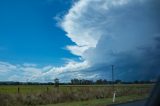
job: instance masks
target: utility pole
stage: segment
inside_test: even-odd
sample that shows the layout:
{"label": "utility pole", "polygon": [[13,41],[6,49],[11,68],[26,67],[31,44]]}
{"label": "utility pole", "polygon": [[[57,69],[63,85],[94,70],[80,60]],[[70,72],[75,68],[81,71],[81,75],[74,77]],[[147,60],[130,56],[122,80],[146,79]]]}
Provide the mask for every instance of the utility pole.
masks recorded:
{"label": "utility pole", "polygon": [[114,65],[112,65],[112,86],[113,94],[113,98],[112,102],[114,103],[115,102],[115,98],[116,94],[114,84]]}
{"label": "utility pole", "polygon": [[112,65],[112,89],[114,93],[114,65]]}

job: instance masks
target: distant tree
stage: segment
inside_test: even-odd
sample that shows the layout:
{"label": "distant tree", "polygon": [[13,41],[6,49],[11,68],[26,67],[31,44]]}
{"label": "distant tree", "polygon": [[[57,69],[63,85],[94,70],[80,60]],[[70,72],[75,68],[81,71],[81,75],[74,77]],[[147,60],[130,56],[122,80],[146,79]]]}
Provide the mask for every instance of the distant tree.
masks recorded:
{"label": "distant tree", "polygon": [[103,82],[103,84],[108,84],[108,81],[104,79]]}
{"label": "distant tree", "polygon": [[59,87],[59,80],[60,79],[56,78],[55,77],[54,82],[55,87]]}
{"label": "distant tree", "polygon": [[123,82],[120,80],[116,80],[115,83],[117,84],[121,84]]}
{"label": "distant tree", "polygon": [[98,79],[96,82],[96,84],[103,84],[103,80],[102,79]]}
{"label": "distant tree", "polygon": [[71,79],[71,84],[74,85],[88,85],[93,84],[93,81],[91,80],[79,79]]}
{"label": "distant tree", "polygon": [[137,80],[134,81],[135,84],[139,84],[139,81]]}
{"label": "distant tree", "polygon": [[72,79],[71,82],[72,85],[76,85],[80,84],[80,80],[76,79]]}
{"label": "distant tree", "polygon": [[93,81],[92,80],[88,80],[82,79],[81,81],[80,79],[81,84],[85,85],[89,85],[93,84]]}

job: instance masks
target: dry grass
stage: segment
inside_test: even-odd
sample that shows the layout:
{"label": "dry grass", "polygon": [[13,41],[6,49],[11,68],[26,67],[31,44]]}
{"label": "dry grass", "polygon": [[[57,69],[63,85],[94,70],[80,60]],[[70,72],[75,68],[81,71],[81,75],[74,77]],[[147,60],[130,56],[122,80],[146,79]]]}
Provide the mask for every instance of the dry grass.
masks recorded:
{"label": "dry grass", "polygon": [[[112,87],[110,86],[66,86],[64,87],[65,86],[58,88],[49,88],[49,90],[47,92],[46,90],[39,92],[41,91],[34,92],[28,93],[30,92],[24,93],[20,88],[21,92],[19,93],[0,93],[0,106],[26,106],[33,106],[45,104],[51,104],[68,102],[77,101],[85,101],[89,100],[98,99],[108,98],[112,97]],[[149,93],[152,87],[150,84],[150,86],[138,85],[125,85],[127,86],[121,85],[119,85],[115,87],[115,88],[117,92],[117,97],[133,95],[145,95]]]}

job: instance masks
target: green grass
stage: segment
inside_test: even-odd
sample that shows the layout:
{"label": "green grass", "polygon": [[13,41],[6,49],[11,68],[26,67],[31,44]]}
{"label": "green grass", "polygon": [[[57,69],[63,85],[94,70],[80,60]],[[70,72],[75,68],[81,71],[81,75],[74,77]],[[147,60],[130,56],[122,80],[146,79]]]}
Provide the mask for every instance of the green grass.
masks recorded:
{"label": "green grass", "polygon": [[[112,98],[105,98],[103,99],[96,99],[85,101],[71,102],[61,103],[55,104],[41,105],[39,106],[105,106],[113,104],[113,103],[112,102]],[[147,95],[140,96],[134,95],[130,96],[127,96],[117,97],[115,103],[114,104],[123,103],[124,103],[137,100],[141,100],[147,98]]]}
{"label": "green grass", "polygon": [[[46,92],[47,90],[47,86],[49,90],[51,90],[55,89],[53,85],[0,85],[0,93],[11,94],[19,93],[18,92],[18,86],[20,89],[20,93],[35,93]],[[105,88],[112,89],[112,86],[110,85],[63,85],[59,87],[60,90],[66,92],[70,91],[70,89],[77,90],[77,91],[82,88],[86,88],[99,89],[103,89]],[[119,84],[114,86],[116,87],[114,88],[121,89],[143,89],[150,88],[154,85],[148,84],[131,84],[127,85]]]}

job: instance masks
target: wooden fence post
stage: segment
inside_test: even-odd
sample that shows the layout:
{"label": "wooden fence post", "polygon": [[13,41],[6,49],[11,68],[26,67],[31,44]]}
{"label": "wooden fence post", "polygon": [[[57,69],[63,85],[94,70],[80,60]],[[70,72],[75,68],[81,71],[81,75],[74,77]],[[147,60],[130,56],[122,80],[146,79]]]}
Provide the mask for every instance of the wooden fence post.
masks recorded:
{"label": "wooden fence post", "polygon": [[20,92],[20,88],[18,86],[18,95]]}
{"label": "wooden fence post", "polygon": [[49,89],[47,86],[47,91],[48,93]]}

